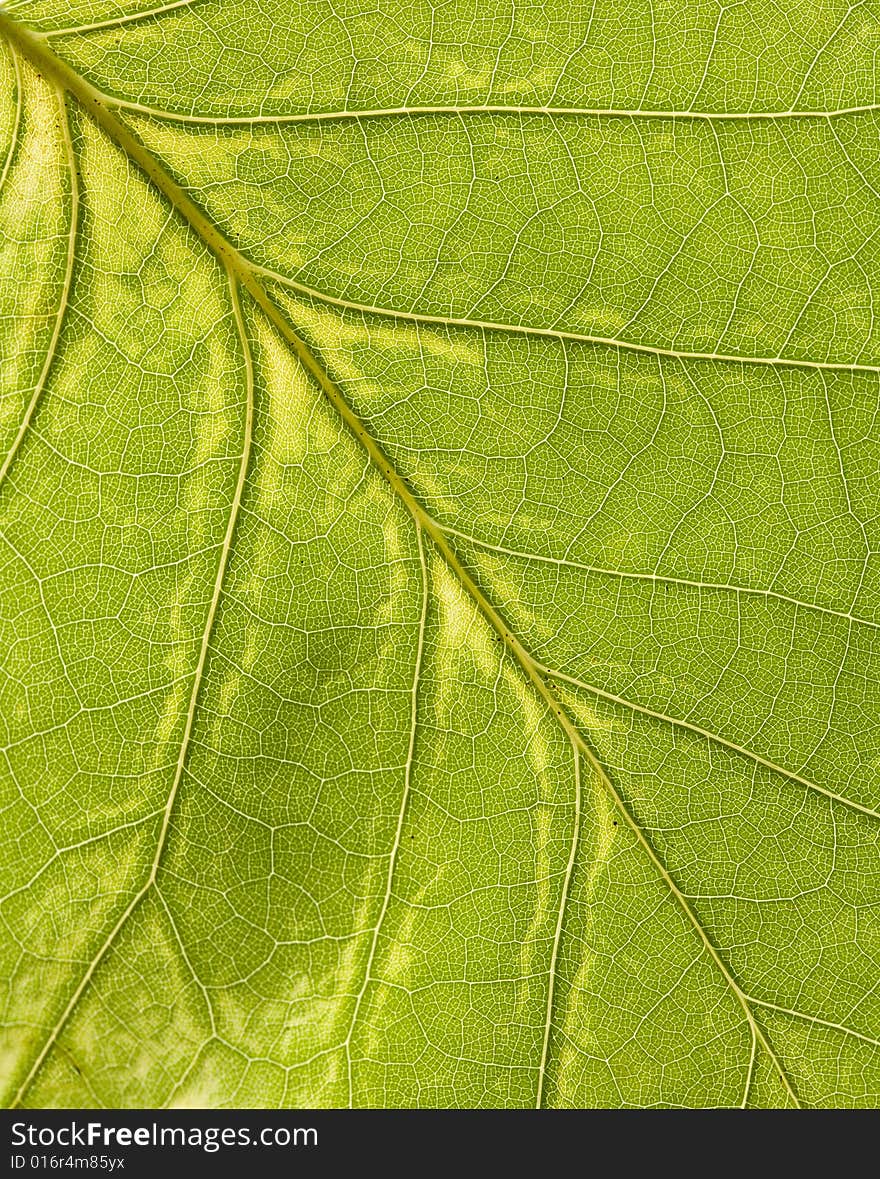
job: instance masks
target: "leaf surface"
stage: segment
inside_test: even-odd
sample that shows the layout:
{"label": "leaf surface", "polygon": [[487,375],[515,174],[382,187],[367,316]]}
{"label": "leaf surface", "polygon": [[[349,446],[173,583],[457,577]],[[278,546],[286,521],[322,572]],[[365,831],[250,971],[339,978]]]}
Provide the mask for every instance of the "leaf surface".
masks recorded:
{"label": "leaf surface", "polygon": [[877,5],[553,4],[297,4],[289,0],[184,0],[150,9],[129,0],[33,1],[0,11],[0,506],[3,788],[3,1069],[6,1103],[39,1106],[874,1106],[880,1094],[878,847],[880,613],[878,231]]}

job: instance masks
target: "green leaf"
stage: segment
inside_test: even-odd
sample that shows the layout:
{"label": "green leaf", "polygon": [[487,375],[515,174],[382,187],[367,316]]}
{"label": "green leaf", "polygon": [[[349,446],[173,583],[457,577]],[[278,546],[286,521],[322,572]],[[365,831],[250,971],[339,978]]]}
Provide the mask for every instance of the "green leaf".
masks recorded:
{"label": "green leaf", "polygon": [[6,1102],[32,1106],[872,1106],[880,1096],[878,787],[880,783],[880,439],[878,4],[596,0],[593,5],[466,0],[438,7],[387,0],[181,0],[142,12],[134,0],[25,0],[0,11],[0,504],[3,791],[3,1070]]}

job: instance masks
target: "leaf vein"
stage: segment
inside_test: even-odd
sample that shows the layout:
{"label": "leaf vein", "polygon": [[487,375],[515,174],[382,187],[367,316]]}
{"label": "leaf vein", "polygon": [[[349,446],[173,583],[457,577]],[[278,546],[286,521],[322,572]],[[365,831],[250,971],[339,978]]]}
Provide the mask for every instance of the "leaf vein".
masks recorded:
{"label": "leaf vein", "polygon": [[[343,108],[329,111],[299,112],[257,115],[202,115],[168,110],[101,92],[108,105],[169,122],[199,126],[249,126],[351,121],[362,119],[477,116],[600,118],[661,121],[732,122],[795,120],[828,120],[877,112],[880,108],[878,103],[855,105],[826,110],[806,109],[730,112],[689,110],[495,104],[406,106],[357,110]],[[59,35],[52,31],[48,36]]]}
{"label": "leaf vein", "polygon": [[686,720],[653,710],[628,699],[616,695],[561,671],[536,663],[541,672],[551,678],[574,686],[610,702],[678,728],[684,729],[747,758],[768,770],[803,786],[838,803],[875,819],[880,819],[880,812],[828,789],[804,777],[796,772],[783,767],[744,746],[739,745],[711,731]]}
{"label": "leaf vein", "polygon": [[244,357],[246,380],[245,416],[242,451],[237,479],[218,565],[211,599],[207,613],[173,780],[164,808],[156,848],[147,878],[115,923],[86,970],[53,1028],[42,1044],[28,1073],[17,1092],[12,1105],[18,1105],[36,1077],[69,1020],[95,973],[140,902],[156,883],[160,862],[168,840],[172,814],[184,772],[197,710],[199,694],[207,662],[211,636],[220,600],[248,470],[252,446],[254,407],[254,378],[252,354],[243,321],[237,282],[231,271],[227,270],[234,316]]}
{"label": "leaf vein", "polygon": [[59,86],[55,91],[59,108],[59,121],[68,165],[70,189],[70,215],[64,276],[51,334],[43,364],[14,440],[0,468],[0,487],[4,481],[28,431],[45,387],[56,354],[62,326],[68,307],[72,285],[79,220],[79,192],[77,168],[68,119],[65,94]]}
{"label": "leaf vein", "polygon": [[824,361],[782,356],[771,357],[743,354],[681,350],[553,327],[540,327],[463,317],[446,316],[370,305],[331,295],[301,283],[267,267],[243,259],[245,265],[256,274],[277,282],[309,298],[347,310],[421,324],[548,338],[599,346],[675,360],[692,361],[706,361],[777,368],[802,368],[807,370],[853,372],[880,374],[880,364],[837,361]]}
{"label": "leaf vein", "polygon": [[880,622],[857,616],[847,611],[807,601],[764,587],[742,586],[729,583],[705,581],[658,573],[623,570],[600,566],[565,558],[510,548],[481,539],[448,525],[437,524],[448,535],[455,536],[479,548],[528,561],[550,564],[565,568],[627,580],[676,585],[699,590],[728,592],[739,595],[752,595],[774,599],[804,610],[813,611],[841,619],[868,628],[880,630]]}
{"label": "leaf vein", "polygon": [[[115,923],[43,1047],[19,1093],[19,1099],[36,1074],[105,955],[136,906],[154,883],[169,830],[171,814],[183,773],[201,681],[247,473],[253,413],[253,366],[240,311],[238,284],[247,289],[326,396],[344,424],[358,440],[411,515],[418,529],[428,536],[453,573],[520,666],[522,672],[574,746],[584,756],[651,864],[666,886],[738,1004],[758,1041],[770,1055],[795,1105],[799,1101],[766,1034],[756,1020],[748,1000],[693,909],[627,805],[583,733],[551,691],[547,678],[555,675],[532,657],[461,561],[444,532],[431,519],[347,401],[341,389],[262,286],[255,271],[128,128],[107,107],[93,88],[47,48],[44,41],[0,13],[0,30],[84,104],[107,133],[120,145],[218,256],[227,268],[238,327],[245,352],[249,388],[243,454],[210,608],[206,623],[175,777],[164,812],[161,832],[149,876]],[[844,367],[817,362],[808,362],[810,367]],[[410,737],[410,763],[415,726]],[[765,363],[804,363],[779,360]],[[415,700],[417,674],[412,692]]]}
{"label": "leaf vein", "polygon": [[421,609],[418,627],[416,651],[410,699],[410,729],[401,802],[394,838],[389,857],[385,890],[369,948],[362,984],[356,998],[344,1043],[345,1050],[349,1109],[354,1107],[353,1063],[351,1049],[352,1038],[363,1001],[370,984],[381,930],[392,898],[394,876],[411,789],[418,713],[418,692],[424,649],[429,591],[429,579],[421,527],[416,519],[414,523],[418,548],[421,576]]}

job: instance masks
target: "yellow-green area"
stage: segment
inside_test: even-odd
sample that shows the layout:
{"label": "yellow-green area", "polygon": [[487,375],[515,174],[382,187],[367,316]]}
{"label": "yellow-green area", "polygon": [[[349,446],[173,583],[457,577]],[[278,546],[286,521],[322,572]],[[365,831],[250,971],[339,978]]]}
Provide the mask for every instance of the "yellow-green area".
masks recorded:
{"label": "yellow-green area", "polygon": [[8,1106],[233,1106],[698,1107],[876,1106],[880,1100],[880,486],[880,180],[877,3],[563,3],[240,0],[26,0],[0,8],[0,979],[0,1079]]}

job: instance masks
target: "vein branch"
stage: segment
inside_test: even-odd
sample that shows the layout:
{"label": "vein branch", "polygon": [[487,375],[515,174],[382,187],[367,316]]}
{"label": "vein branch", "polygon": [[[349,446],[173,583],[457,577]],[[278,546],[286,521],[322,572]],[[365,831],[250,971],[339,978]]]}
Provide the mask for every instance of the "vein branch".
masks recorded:
{"label": "vein branch", "polygon": [[363,1002],[373,976],[373,970],[381,931],[393,894],[393,881],[411,789],[418,711],[418,693],[424,649],[429,595],[429,579],[421,527],[416,519],[415,525],[421,573],[421,609],[418,627],[417,648],[411,690],[410,732],[404,774],[404,785],[399,813],[389,860],[384,896],[373,932],[361,987],[355,1001],[344,1044],[346,1059],[349,1109],[354,1107],[353,1063],[351,1049],[351,1042]]}
{"label": "vein branch", "polygon": [[18,57],[11,44],[8,48],[12,65],[15,83],[15,110],[9,146],[0,174],[0,192],[5,184],[15,156],[18,145],[22,114],[23,102],[23,95],[22,80]]}
{"label": "vein branch", "polygon": [[78,231],[80,199],[77,168],[67,111],[65,91],[59,86],[56,90],[59,112],[59,122],[68,166],[70,190],[70,216],[67,240],[64,276],[50,338],[42,367],[13,442],[0,467],[0,485],[2,485],[31,425],[37,406],[43,394],[56,354],[62,326],[69,303],[72,286]]}
{"label": "vein branch", "polygon": [[750,996],[748,1000],[751,1005],[763,1008],[806,1022],[817,1025],[853,1038],[880,1049],[880,1040],[865,1034],[845,1025],[834,1022],[794,1009],[789,1008]]}
{"label": "vein branch", "polygon": [[750,1026],[750,1052],[745,1081],[742,1099],[739,1107],[743,1109],[747,1108],[754,1077],[758,1046],[758,1041],[755,1026],[753,1022]]}
{"label": "vein branch", "polygon": [[[687,122],[752,122],[794,120],[825,120],[871,113],[880,110],[880,103],[854,105],[831,109],[790,109],[763,111],[714,111],[661,109],[477,103],[473,104],[413,105],[364,109],[338,109],[326,111],[303,111],[254,115],[216,115],[179,112],[101,92],[109,105],[166,121],[195,126],[268,126],[368,120],[407,117],[447,117],[488,116],[568,118],[600,118]],[[45,36],[50,37],[86,32],[123,22],[119,20],[90,26],[48,31]]]}
{"label": "vein branch", "polygon": [[581,689],[609,702],[676,727],[681,728],[753,761],[764,768],[844,806],[873,818],[880,819],[880,812],[828,789],[795,772],[777,764],[746,747],[738,744],[694,723],[654,710],[623,697],[616,695],[571,675],[536,662],[537,666],[545,676]]}
{"label": "vein branch", "polygon": [[381,316],[413,323],[555,339],[607,347],[674,360],[717,362],[828,371],[862,372],[880,374],[880,364],[834,361],[825,361],[783,356],[768,357],[737,353],[706,352],[668,348],[612,337],[598,335],[554,327],[541,327],[468,317],[447,316],[366,304],[335,296],[306,285],[268,267],[246,261],[246,265],[256,273],[281,284],[309,298],[350,311]]}
{"label": "vein branch", "polygon": [[738,595],[770,598],[807,611],[813,611],[841,619],[867,628],[880,630],[880,622],[855,616],[850,612],[799,599],[772,589],[758,586],[747,586],[685,578],[669,574],[622,570],[554,556],[515,549],[478,538],[448,525],[438,525],[447,534],[457,537],[478,548],[527,561],[545,564],[626,580],[675,585],[699,590],[727,592]]}
{"label": "vein branch", "polygon": [[115,17],[80,25],[48,29],[38,35],[47,38],[81,34],[122,26],[155,18],[180,9],[191,8],[202,0],[172,0],[169,3],[148,9],[128,13]]}
{"label": "vein branch", "polygon": [[574,786],[574,813],[571,843],[561,893],[551,953],[544,1031],[538,1077],[536,1108],[540,1109],[543,1103],[553,1020],[558,968],[558,958],[563,937],[565,916],[580,842],[582,815],[582,791],[579,747],[572,741]]}
{"label": "vein branch", "polygon": [[523,673],[600,782],[648,858],[664,882],[738,1003],[750,1028],[773,1061],[794,1105],[800,1104],[770,1042],[753,1013],[748,1000],[683,893],[639,825],[582,732],[548,686],[546,670],[528,652],[457,555],[445,533],[427,513],[348,402],[345,395],[267,292],[251,264],[234,248],[153,155],[107,105],[97,91],[51,51],[42,38],[12,20],[0,10],[0,32],[59,85],[77,97],[90,114],[142,170],[221,260],[229,275],[236,320],[244,344],[248,377],[248,401],[243,456],[202,643],[174,781],[167,801],[157,848],[147,879],[112,928],[43,1047],[19,1093],[17,1101],[33,1079],[119,931],[155,881],[185,763],[201,681],[248,468],[253,414],[253,367],[240,310],[238,284],[248,291],[327,397],[348,429],[354,434],[421,530],[429,539],[520,666]]}
{"label": "vein branch", "polygon": [[217,567],[211,599],[207,613],[174,777],[166,804],[157,848],[149,876],[148,886],[155,882],[161,857],[166,843],[173,810],[185,767],[197,710],[198,698],[208,658],[210,643],[232,549],[232,544],[247,478],[252,446],[254,410],[254,374],[252,354],[243,319],[237,282],[233,275],[228,274],[229,288],[234,318],[244,358],[246,385],[245,410],[242,450],[237,478]]}
{"label": "vein branch", "polygon": [[20,1104],[31,1084],[39,1072],[101,964],[139,904],[155,885],[162,856],[167,845],[172,816],[184,772],[197,710],[200,691],[208,658],[211,637],[222,593],[251,456],[254,412],[254,376],[252,355],[242,316],[238,287],[234,275],[228,273],[229,285],[234,317],[244,356],[246,380],[245,418],[242,450],[237,479],[204,627],[173,779],[164,807],[156,848],[146,879],[114,924],[83,975],[56,1023],[44,1041],[29,1071],[12,1102],[13,1107]]}

